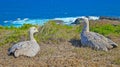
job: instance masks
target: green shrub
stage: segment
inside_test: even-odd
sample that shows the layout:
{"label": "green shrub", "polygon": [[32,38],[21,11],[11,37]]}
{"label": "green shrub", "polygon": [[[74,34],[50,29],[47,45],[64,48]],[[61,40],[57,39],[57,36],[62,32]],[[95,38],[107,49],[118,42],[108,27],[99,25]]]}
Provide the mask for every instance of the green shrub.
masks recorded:
{"label": "green shrub", "polygon": [[[79,40],[80,38],[80,34],[82,30],[83,25],[70,26],[62,24],[56,24],[55,22],[51,21],[47,23],[43,26],[39,26],[39,34],[38,32],[37,35],[35,35],[36,40],[40,43],[41,42],[47,43],[49,42],[56,43],[60,43],[62,41],[69,41],[73,39]],[[2,42],[0,41],[0,46],[2,43],[2,45],[6,44],[20,41],[22,35],[26,41],[28,38],[28,29],[33,26],[34,26],[38,27],[37,25],[25,24],[21,27],[17,28],[12,26],[10,27],[0,27],[0,32],[2,32],[0,36],[0,38],[2,41]],[[111,35],[113,36],[120,36],[120,25],[114,26],[111,24],[104,24],[100,25],[100,23],[93,23],[95,24],[90,24],[90,31],[97,32],[97,33],[105,35],[105,36],[113,34]],[[3,31],[7,31],[12,32],[8,35],[9,34],[5,34],[8,33]],[[6,38],[8,39],[5,39]]]}
{"label": "green shrub", "polygon": [[22,30],[27,29],[28,29],[33,26],[37,27],[36,26],[38,25],[27,24],[22,24],[24,25],[19,28],[20,29],[24,29]]}
{"label": "green shrub", "polygon": [[[40,32],[38,34],[38,38],[36,39],[41,39],[39,41],[45,42],[50,41],[58,43],[59,41],[63,41],[68,40],[74,37],[75,37],[76,34],[79,30],[78,31],[79,27],[80,26],[69,26],[61,24],[56,24],[55,22],[51,22],[51,21],[45,24],[45,25],[41,27]],[[79,34],[78,33],[78,35],[79,35]]]}
{"label": "green shrub", "polygon": [[120,25],[116,26],[114,26],[111,24],[108,24],[100,26],[95,26],[91,27],[91,31],[92,31],[105,35],[105,36],[109,34],[112,34],[117,35],[115,34],[119,35],[120,33]]}

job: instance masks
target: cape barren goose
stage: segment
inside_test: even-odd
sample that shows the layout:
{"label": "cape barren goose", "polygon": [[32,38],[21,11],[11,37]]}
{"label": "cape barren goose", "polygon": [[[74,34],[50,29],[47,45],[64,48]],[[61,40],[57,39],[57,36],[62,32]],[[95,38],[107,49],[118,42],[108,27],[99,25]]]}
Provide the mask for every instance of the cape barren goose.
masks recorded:
{"label": "cape barren goose", "polygon": [[39,31],[34,27],[31,27],[29,30],[30,39],[31,40],[27,41],[20,42],[12,46],[9,50],[8,54],[11,55],[9,54],[14,54],[15,57],[18,57],[22,55],[30,57],[34,57],[40,50],[40,47],[36,41],[33,36],[34,34],[35,33]]}
{"label": "cape barren goose", "polygon": [[90,32],[89,29],[89,22],[88,18],[84,17],[82,18],[81,19],[84,25],[84,29],[83,27],[81,35],[81,40],[82,46],[85,46],[90,47],[97,50],[101,50],[108,51],[108,49],[111,49],[118,46],[116,43],[109,39],[105,37],[104,36],[94,32]]}

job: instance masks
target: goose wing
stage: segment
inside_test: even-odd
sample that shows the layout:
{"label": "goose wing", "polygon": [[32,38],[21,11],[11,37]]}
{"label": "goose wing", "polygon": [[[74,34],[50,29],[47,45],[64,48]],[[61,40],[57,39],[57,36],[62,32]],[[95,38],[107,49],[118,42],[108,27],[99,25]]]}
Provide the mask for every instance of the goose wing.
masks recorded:
{"label": "goose wing", "polygon": [[107,38],[106,38],[103,36],[97,33],[91,32],[88,32],[84,33],[87,40],[87,44],[91,46],[90,47],[94,48],[95,49],[108,51],[108,47],[109,49],[112,48],[114,47],[108,43]]}
{"label": "goose wing", "polygon": [[91,32],[85,34],[88,34],[86,35],[88,39],[91,43],[93,45],[96,47],[99,47],[97,48],[102,49],[106,47],[107,49],[111,49],[111,48],[119,46],[116,44],[116,43],[109,39],[105,37],[104,36],[97,33]]}
{"label": "goose wing", "polygon": [[[111,40],[105,37],[104,36],[97,33],[95,33],[95,34],[105,41],[110,45],[114,47],[112,48],[117,47],[118,47],[118,44],[117,44]],[[94,33],[94,32],[93,31],[93,33]]]}
{"label": "goose wing", "polygon": [[23,41],[25,42],[20,42],[14,45],[9,49],[8,54],[14,53],[16,50],[23,49],[29,47],[30,43],[29,41]]}

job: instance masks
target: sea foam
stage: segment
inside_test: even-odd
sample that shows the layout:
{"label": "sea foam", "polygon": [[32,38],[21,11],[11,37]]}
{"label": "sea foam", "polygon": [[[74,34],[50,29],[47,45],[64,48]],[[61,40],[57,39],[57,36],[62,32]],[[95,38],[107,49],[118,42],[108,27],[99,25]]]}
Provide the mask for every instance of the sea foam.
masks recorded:
{"label": "sea foam", "polygon": [[[4,26],[9,26],[14,25],[12,26],[18,27],[22,26],[24,24],[33,24],[33,25],[35,24],[39,25],[43,25],[47,22],[51,20],[59,20],[63,21],[64,24],[69,25],[74,22],[76,22],[74,21],[78,18],[84,17],[86,16],[79,16],[77,17],[70,17],[60,18],[46,19],[36,19],[24,18],[25,19],[18,18],[15,20],[8,20],[4,21]],[[98,20],[100,18],[96,16],[89,16],[89,18],[88,16],[89,20]]]}

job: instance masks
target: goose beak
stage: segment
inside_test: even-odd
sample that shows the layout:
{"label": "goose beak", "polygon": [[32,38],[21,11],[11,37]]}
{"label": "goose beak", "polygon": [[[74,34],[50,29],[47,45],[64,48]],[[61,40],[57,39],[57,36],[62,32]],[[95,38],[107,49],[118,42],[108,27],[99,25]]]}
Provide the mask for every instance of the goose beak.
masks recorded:
{"label": "goose beak", "polygon": [[36,32],[39,32],[37,29]]}
{"label": "goose beak", "polygon": [[40,28],[36,28],[36,32],[40,32],[37,30]]}

